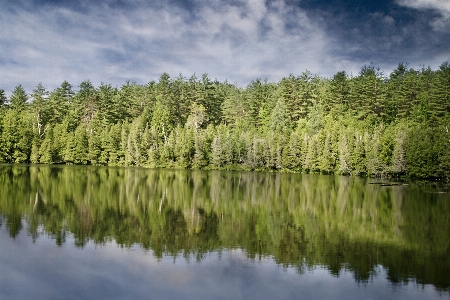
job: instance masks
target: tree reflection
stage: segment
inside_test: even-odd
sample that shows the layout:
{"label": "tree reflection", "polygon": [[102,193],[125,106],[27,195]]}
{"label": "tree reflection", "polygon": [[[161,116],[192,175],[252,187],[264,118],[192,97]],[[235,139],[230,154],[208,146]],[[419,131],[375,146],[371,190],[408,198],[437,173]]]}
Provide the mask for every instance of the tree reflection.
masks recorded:
{"label": "tree reflection", "polygon": [[449,236],[450,232],[448,193],[430,193],[429,186],[382,186],[367,179],[333,176],[237,172],[161,170],[85,167],[16,166],[2,165],[0,175],[0,215],[12,239],[24,228],[22,221],[26,219],[28,232],[35,241],[43,231],[54,238],[57,245],[64,245],[68,232],[74,236],[76,246],[83,247],[91,240],[100,244],[113,240],[122,247],[130,247],[135,244],[152,251],[159,259],[166,255],[189,257],[193,254],[197,260],[202,260],[206,253],[223,249],[243,248],[251,260],[269,256],[284,267],[295,267],[300,274],[318,265],[326,267],[332,275],[339,276],[343,270],[351,271],[356,281],[367,282],[381,265],[386,269],[390,282],[402,282],[413,280],[419,284],[432,284],[440,290],[450,290]]}

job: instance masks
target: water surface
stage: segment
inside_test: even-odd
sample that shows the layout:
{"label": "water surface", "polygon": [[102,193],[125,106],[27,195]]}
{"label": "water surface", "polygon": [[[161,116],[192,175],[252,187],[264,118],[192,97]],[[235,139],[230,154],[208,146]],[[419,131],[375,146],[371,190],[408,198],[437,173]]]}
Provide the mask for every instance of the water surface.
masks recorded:
{"label": "water surface", "polygon": [[0,267],[0,299],[44,298],[49,299],[78,299],[82,298],[111,299],[147,298],[158,299],[392,299],[450,299],[450,219],[450,200],[446,188],[430,185],[387,185],[379,180],[336,176],[237,172],[161,170],[56,166],[22,166],[0,165]]}

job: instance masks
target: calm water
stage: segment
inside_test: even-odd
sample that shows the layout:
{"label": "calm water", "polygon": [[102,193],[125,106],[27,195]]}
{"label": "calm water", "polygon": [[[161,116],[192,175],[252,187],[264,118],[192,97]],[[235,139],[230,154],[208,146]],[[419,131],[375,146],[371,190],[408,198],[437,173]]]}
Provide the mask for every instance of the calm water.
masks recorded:
{"label": "calm water", "polygon": [[447,188],[430,185],[387,185],[379,180],[331,176],[263,173],[186,171],[58,166],[20,166],[0,165],[0,299],[296,299],[450,299],[450,195]]}

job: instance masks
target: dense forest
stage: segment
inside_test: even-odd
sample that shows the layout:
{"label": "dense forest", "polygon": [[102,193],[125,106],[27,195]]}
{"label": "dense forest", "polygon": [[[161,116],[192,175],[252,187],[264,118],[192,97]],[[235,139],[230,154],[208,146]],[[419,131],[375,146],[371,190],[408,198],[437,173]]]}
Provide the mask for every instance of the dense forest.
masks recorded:
{"label": "dense forest", "polygon": [[389,76],[372,66],[364,66],[357,75],[352,76],[343,71],[337,73],[331,78],[323,78],[307,71],[298,76],[291,75],[273,83],[257,79],[244,88],[229,83],[211,80],[208,75],[172,78],[164,72],[157,81],[142,85],[128,82],[120,87],[102,84],[96,88],[90,81],[83,81],[76,90],[66,81],[53,91],[47,91],[40,83],[29,95],[20,84],[9,97],[0,89],[0,162],[11,163],[77,164],[205,169],[290,171],[294,172],[372,176],[405,176],[413,178],[450,178],[450,64],[446,61],[436,71],[426,67],[417,71],[401,63]]}

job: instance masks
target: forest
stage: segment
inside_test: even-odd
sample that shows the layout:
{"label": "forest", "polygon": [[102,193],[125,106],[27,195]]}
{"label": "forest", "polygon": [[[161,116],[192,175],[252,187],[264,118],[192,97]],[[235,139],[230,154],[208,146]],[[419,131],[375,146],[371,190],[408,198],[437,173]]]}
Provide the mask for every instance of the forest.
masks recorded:
{"label": "forest", "polygon": [[96,87],[88,80],[80,83],[77,90],[66,81],[53,91],[48,91],[39,83],[30,95],[19,84],[8,98],[4,90],[0,90],[0,162],[11,163],[70,164],[162,168],[273,171],[387,177],[399,177],[449,180],[450,176],[450,64],[444,61],[436,71],[429,67],[416,70],[403,63],[388,75],[371,65],[362,67],[357,75],[349,75],[344,70],[327,79],[306,71],[297,76],[291,74],[277,82],[270,82],[257,79],[244,88],[230,83],[210,79],[208,75],[172,78],[166,73],[145,85],[128,82],[119,87],[103,83]]}

